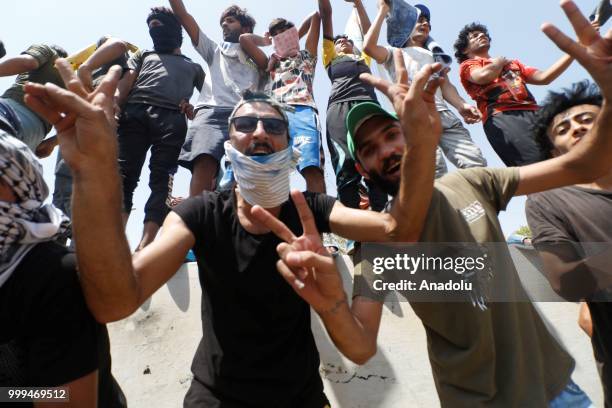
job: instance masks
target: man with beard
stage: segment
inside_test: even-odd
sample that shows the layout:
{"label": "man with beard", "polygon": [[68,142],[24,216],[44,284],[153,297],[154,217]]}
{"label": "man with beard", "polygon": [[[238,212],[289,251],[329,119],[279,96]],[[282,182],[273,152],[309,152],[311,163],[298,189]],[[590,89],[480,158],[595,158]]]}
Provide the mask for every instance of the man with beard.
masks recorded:
{"label": "man with beard", "polygon": [[[436,178],[444,175],[447,171],[447,166],[440,152],[442,150],[448,159],[459,169],[486,166],[486,162],[480,150],[473,141],[468,130],[464,127],[460,120],[449,108],[447,102],[453,106],[462,116],[466,123],[471,124],[479,122],[481,118],[477,108],[467,103],[459,94],[455,86],[451,83],[449,78],[445,75],[445,80],[436,96],[436,105],[441,118],[443,131],[436,154]],[[431,17],[429,9],[422,5],[415,5],[420,12],[419,17],[412,33],[406,32],[404,38],[398,42],[400,48],[410,77],[414,76],[422,66],[433,63],[437,60],[429,45],[433,41],[430,36],[431,26]],[[389,13],[390,7],[385,0],[379,0],[379,9],[377,17],[365,36],[364,43],[365,50],[380,64],[384,64],[385,68],[392,78],[396,79],[396,73],[394,69],[393,51],[396,47],[384,47],[377,44],[380,31],[384,18]],[[445,56],[450,61],[450,57]]]}
{"label": "man with beard", "polygon": [[193,116],[188,103],[194,88],[202,89],[205,75],[201,67],[182,54],[180,48],[182,44],[182,31],[180,23],[171,10],[163,7],[153,8],[146,20],[154,46],[154,51],[139,50],[128,62],[128,70],[120,82],[116,96],[116,103],[122,110],[118,125],[119,161],[123,181],[124,201],[124,223],[126,223],[132,208],[133,196],[147,152],[151,148],[149,185],[151,194],[145,206],[145,214],[142,238],[136,250],[140,250],[152,242],[169,210],[168,204],[173,177],[177,170],[177,161],[187,130],[187,121],[184,115]]}
{"label": "man with beard", "polygon": [[205,79],[204,86],[195,107],[195,117],[190,126],[179,160],[179,164],[191,171],[190,196],[194,196],[205,190],[213,191],[220,161],[224,153],[223,143],[228,140],[228,119],[234,107],[241,97],[242,92],[246,90],[255,91],[259,89],[261,79],[259,70],[252,60],[242,49],[239,43],[239,36],[244,33],[252,33],[256,22],[245,10],[235,5],[228,7],[221,15],[219,23],[222,29],[223,40],[220,44],[210,39],[200,27],[192,15],[188,13],[182,0],[170,0],[170,4],[175,14],[188,34],[194,47],[209,67],[209,73]]}
{"label": "man with beard", "polygon": [[[513,196],[528,194],[577,183],[585,183],[610,173],[612,140],[609,136],[612,114],[609,104],[612,97],[612,30],[603,39],[589,24],[573,2],[565,1],[562,5],[581,41],[589,46],[580,45],[549,24],[543,30],[559,47],[573,56],[584,66],[601,88],[604,100],[600,113],[591,130],[573,150],[556,158],[520,168],[498,169],[483,168],[460,170],[434,182],[433,169],[436,141],[422,134],[408,133],[405,101],[411,96],[404,82],[408,76],[400,54],[396,50],[396,69],[401,80],[395,85],[366,75],[365,79],[386,94],[393,102],[398,116],[387,113],[377,105],[366,103],[353,107],[347,120],[352,148],[361,173],[382,181],[397,200],[409,196],[414,197],[410,211],[417,216],[405,222],[413,222],[413,241],[474,243],[505,242],[497,216]],[[511,406],[591,407],[591,401],[570,378],[575,363],[548,331],[531,302],[489,302],[479,308],[468,302],[411,302],[413,308],[425,326],[434,379],[442,407]],[[287,243],[279,246],[279,271],[291,286],[319,313],[331,338],[342,353],[356,363],[363,364],[376,353],[376,340],[384,301],[374,296],[372,268],[357,265],[352,303],[350,307],[332,257],[312,252],[320,243],[311,241],[311,247],[298,245],[301,241],[286,239]],[[502,280],[509,293],[524,293],[508,251],[505,245],[495,252],[496,268],[491,272]],[[417,169],[406,181],[397,169],[407,166],[410,161]],[[407,191],[396,187],[400,181],[411,188]],[[274,231],[282,236],[283,228],[276,225]]]}
{"label": "man with beard", "polygon": [[[586,299],[592,320],[591,341],[603,385],[606,408],[612,408],[612,270],[610,266],[612,261],[612,170],[602,177],[590,183],[575,185],[529,195],[526,205],[526,216],[533,234],[532,243],[539,252],[551,287],[560,295],[571,302]],[[566,154],[579,147],[586,135],[591,132],[602,109],[602,98],[597,88],[584,80],[561,92],[551,92],[538,112],[534,130],[537,141],[546,157],[556,157]]]}
{"label": "man with beard", "polygon": [[[234,109],[229,119],[230,139],[224,146],[236,179],[236,187],[230,191],[204,193],[186,200],[168,214],[160,237],[132,257],[121,220],[121,196],[112,124],[105,119],[112,114],[112,103],[106,97],[109,93],[88,95],[62,59],[62,71],[70,92],[51,85],[27,85],[30,107],[57,125],[63,156],[74,173],[73,222],[80,273],[87,303],[94,316],[102,323],[126,318],[177,272],[191,247],[196,255],[202,288],[202,311],[203,337],[193,362],[194,379],[185,399],[185,406],[241,406],[324,407],[327,403],[319,373],[319,358],[310,328],[310,311],[307,303],[299,298],[276,272],[278,238],[254,216],[256,205],[265,208],[290,226],[291,236],[307,233],[304,243],[321,239],[303,226],[309,221],[300,219],[297,208],[311,208],[317,228],[360,241],[386,241],[411,237],[409,226],[395,221],[410,219],[413,215],[403,210],[414,197],[397,200],[387,214],[347,208],[333,198],[322,194],[294,195],[294,204],[289,199],[289,173],[295,168],[297,155],[289,144],[288,121],[284,106],[266,95],[247,93]],[[423,89],[434,69],[419,76],[413,85],[417,97],[407,103],[408,131],[435,138],[435,131],[422,98]],[[316,251],[326,252],[322,245]]]}

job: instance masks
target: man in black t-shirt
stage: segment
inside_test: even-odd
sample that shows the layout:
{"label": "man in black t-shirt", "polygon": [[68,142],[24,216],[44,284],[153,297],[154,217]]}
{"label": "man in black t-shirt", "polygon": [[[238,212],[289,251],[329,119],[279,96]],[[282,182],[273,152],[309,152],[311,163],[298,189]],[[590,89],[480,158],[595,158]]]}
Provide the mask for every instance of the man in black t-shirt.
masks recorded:
{"label": "man in black t-shirt", "polygon": [[[586,299],[591,314],[593,327],[592,344],[604,389],[606,407],[612,407],[612,266],[612,184],[612,168],[606,175],[590,183],[579,184],[529,195],[526,205],[527,219],[533,234],[532,242],[540,254],[550,284],[558,294],[571,301]],[[596,86],[584,80],[561,92],[551,92],[537,116],[535,135],[543,154],[549,158],[561,156],[575,149],[586,134],[590,132],[601,110],[602,97]]]}
{"label": "man in black t-shirt", "polygon": [[[48,118],[69,112],[77,117],[76,125],[59,129],[68,135],[62,144],[63,156],[74,172],[73,219],[80,272],[88,305],[99,322],[109,322],[127,317],[177,272],[190,248],[194,250],[198,263],[203,293],[202,300],[203,337],[192,364],[194,379],[185,399],[185,406],[228,406],[324,407],[327,403],[318,371],[319,360],[311,331],[308,305],[283,282],[276,272],[278,238],[252,214],[261,206],[291,227],[283,239],[305,244],[319,240],[299,217],[295,207],[311,208],[317,228],[360,241],[386,241],[407,235],[396,220],[409,218],[402,200],[398,200],[387,214],[351,209],[323,194],[308,194],[303,201],[297,193],[292,204],[289,200],[289,173],[295,168],[296,156],[289,144],[287,117],[282,106],[264,95],[248,94],[234,109],[229,123],[230,139],[224,146],[236,179],[236,188],[228,193],[206,192],[187,200],[166,216],[161,236],[132,258],[121,220],[121,204],[114,135],[101,110],[110,115],[113,103],[97,94],[111,95],[111,86],[102,86],[85,98],[52,86],[27,86],[32,106],[49,106],[45,99],[53,98],[57,112],[39,109]],[[430,120],[410,122],[409,132],[435,137]],[[62,69],[66,81],[79,81],[72,71]],[[304,232],[306,237],[295,238]]]}
{"label": "man in black t-shirt", "polygon": [[69,220],[52,205],[43,204],[48,194],[41,167],[25,144],[1,131],[0,133],[0,387],[68,387],[71,406],[87,407],[96,406],[113,408],[125,406],[124,397],[111,375],[109,340],[105,327],[97,323],[87,308],[77,274],[75,257],[69,250],[54,242],[66,232]]}

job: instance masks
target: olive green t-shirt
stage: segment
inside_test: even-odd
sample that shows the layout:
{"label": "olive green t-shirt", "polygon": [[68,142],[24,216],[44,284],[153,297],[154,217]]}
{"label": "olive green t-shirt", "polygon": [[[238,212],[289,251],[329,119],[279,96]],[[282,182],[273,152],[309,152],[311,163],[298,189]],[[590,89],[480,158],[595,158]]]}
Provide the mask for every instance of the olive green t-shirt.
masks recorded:
{"label": "olive green t-shirt", "polygon": [[[544,407],[561,392],[568,382],[575,362],[552,336],[532,304],[526,302],[488,302],[485,311],[467,302],[411,303],[412,308],[421,320],[426,330],[430,363],[442,407],[462,408],[485,407]],[[473,168],[450,173],[436,182],[420,242],[472,242],[485,243],[505,241],[497,216],[513,196],[519,181],[518,168],[499,169]],[[511,257],[506,247],[497,246],[498,250],[493,255],[494,269],[511,291],[521,294],[523,290]],[[367,283],[372,277],[363,276],[360,263],[355,269],[354,296],[368,296]],[[372,268],[363,268],[364,273]]]}
{"label": "olive green t-shirt", "polygon": [[[24,88],[25,83],[30,82],[42,84],[49,82],[64,88],[63,80],[54,65],[56,60],[59,56],[52,48],[46,45],[38,44],[34,44],[22,53],[33,57],[38,61],[39,67],[32,71],[23,73],[18,75],[14,83],[10,88],[6,90],[2,97],[12,99],[25,106],[24,99]],[[41,118],[45,126],[47,134],[50,130],[52,125]]]}

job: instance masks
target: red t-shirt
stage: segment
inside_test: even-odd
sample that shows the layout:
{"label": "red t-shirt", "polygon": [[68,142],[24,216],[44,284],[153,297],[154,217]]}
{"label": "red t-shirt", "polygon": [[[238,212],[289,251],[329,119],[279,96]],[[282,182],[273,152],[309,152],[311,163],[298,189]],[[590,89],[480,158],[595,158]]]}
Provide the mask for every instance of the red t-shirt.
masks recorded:
{"label": "red t-shirt", "polygon": [[478,108],[482,114],[484,124],[489,116],[505,111],[518,110],[537,110],[538,106],[533,96],[527,88],[525,80],[534,74],[538,69],[526,66],[517,60],[513,60],[505,67],[500,76],[490,83],[485,85],[481,85],[474,83],[469,80],[472,69],[479,69],[491,64],[492,60],[478,57],[464,61],[460,66],[460,76],[462,84],[472,99],[476,101]]}

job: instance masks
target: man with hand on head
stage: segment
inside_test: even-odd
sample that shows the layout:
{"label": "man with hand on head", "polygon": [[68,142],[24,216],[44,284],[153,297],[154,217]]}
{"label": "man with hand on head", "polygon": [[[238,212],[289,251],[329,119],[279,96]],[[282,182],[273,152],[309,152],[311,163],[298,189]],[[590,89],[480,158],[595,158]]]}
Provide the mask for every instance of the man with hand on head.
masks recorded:
{"label": "man with hand on head", "polygon": [[[347,121],[356,160],[363,175],[381,181],[395,196],[395,201],[411,197],[409,212],[414,217],[402,221],[413,234],[400,236],[410,242],[505,242],[497,216],[513,196],[530,194],[567,185],[592,181],[609,173],[612,160],[612,139],[608,136],[612,123],[612,112],[609,102],[612,97],[612,30],[602,37],[591,27],[572,1],[565,1],[561,4],[584,46],[573,41],[549,24],[542,29],[562,49],[577,59],[601,87],[604,103],[592,129],[572,151],[553,159],[520,168],[459,170],[434,182],[433,169],[436,141],[426,134],[407,132],[406,102],[411,98],[410,88],[405,83],[407,75],[402,58],[397,54],[396,68],[400,81],[394,85],[382,80],[364,76],[393,101],[397,114],[389,114],[376,105],[365,103],[353,107]],[[549,332],[531,302],[487,302],[479,308],[468,302],[411,303],[425,327],[435,383],[442,407],[510,406],[591,407],[591,401],[570,378],[575,363]],[[331,338],[342,353],[356,363],[363,364],[376,353],[376,341],[384,300],[372,296],[372,277],[363,264],[357,266],[352,305],[348,304],[338,272],[331,258],[313,251],[320,243],[314,242],[310,248],[287,239],[278,249],[282,260],[278,269],[295,291],[319,313]],[[519,294],[524,292],[508,250],[504,245],[494,255],[497,268],[491,271],[507,285],[506,290]],[[413,172],[398,174],[397,163],[404,167],[412,166]]]}

